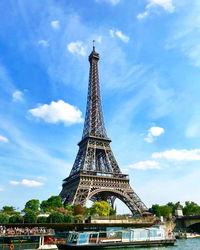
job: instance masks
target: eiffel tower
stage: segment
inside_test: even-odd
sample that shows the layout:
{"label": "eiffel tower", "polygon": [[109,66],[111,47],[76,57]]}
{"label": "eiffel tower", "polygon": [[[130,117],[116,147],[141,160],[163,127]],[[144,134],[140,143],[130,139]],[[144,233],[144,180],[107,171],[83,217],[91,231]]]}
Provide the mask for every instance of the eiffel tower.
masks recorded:
{"label": "eiffel tower", "polygon": [[93,40],[93,50],[89,56],[90,69],[86,113],[84,127],[81,141],[78,143],[79,149],[78,153],[71,171],[69,177],[63,180],[62,190],[60,194],[65,205],[66,204],[80,204],[84,207],[89,199],[94,202],[99,201],[107,201],[114,209],[114,202],[117,197],[128,206],[133,215],[143,215],[148,209],[131,187],[129,183],[128,175],[122,173],[115,158],[110,145],[111,140],[107,136],[104,120],[101,99],[100,87],[98,69],[99,54],[95,50],[95,44]]}

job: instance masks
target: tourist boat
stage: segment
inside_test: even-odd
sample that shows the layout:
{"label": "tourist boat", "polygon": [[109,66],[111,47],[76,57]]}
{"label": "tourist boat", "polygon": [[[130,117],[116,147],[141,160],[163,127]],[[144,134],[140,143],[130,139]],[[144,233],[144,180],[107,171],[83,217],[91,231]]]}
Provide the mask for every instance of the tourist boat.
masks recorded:
{"label": "tourist boat", "polygon": [[135,247],[160,246],[164,246],[174,245],[176,239],[172,236],[166,235],[164,227],[160,226],[156,226],[149,228],[139,228],[119,230],[109,230],[102,232],[101,231],[97,232],[93,231],[81,232],[70,231],[67,237],[67,242],[59,245],[58,246],[59,249],[95,249],[106,248]]}
{"label": "tourist boat", "polygon": [[0,237],[0,249],[6,250],[25,249],[29,249],[48,250],[46,249],[52,250],[56,250],[58,249],[56,243],[55,238],[51,236],[52,237],[40,235],[38,236],[33,235],[29,235],[21,236],[23,235],[18,236],[14,235],[15,236],[4,237]]}
{"label": "tourist boat", "polygon": [[56,243],[51,241],[53,241],[52,238],[51,238],[47,236],[40,236],[39,241],[39,247],[36,249],[40,250],[44,250],[48,249],[50,250],[54,250],[58,249],[56,244],[54,244]]}

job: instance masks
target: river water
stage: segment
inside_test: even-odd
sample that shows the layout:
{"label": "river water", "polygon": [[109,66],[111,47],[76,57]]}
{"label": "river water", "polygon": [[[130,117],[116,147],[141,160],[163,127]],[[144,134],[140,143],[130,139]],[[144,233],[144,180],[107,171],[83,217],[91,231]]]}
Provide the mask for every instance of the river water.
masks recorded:
{"label": "river water", "polygon": [[[177,240],[174,246],[162,247],[151,247],[145,248],[147,247],[141,248],[119,248],[122,250],[133,250],[131,249],[140,250],[171,250],[200,250],[200,238],[195,238],[197,239],[183,239]],[[114,250],[114,248],[112,249]]]}

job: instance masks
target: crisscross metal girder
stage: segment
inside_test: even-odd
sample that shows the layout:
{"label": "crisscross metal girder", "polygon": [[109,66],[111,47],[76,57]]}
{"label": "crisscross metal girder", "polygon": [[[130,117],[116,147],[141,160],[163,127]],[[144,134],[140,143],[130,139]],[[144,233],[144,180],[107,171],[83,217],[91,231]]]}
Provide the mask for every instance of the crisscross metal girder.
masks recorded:
{"label": "crisscross metal girder", "polygon": [[110,146],[110,142],[109,140],[105,140],[103,139],[99,140],[96,138],[92,138],[88,137],[84,142],[80,144],[78,153],[70,174],[70,176],[73,175],[81,170],[90,171],[96,171],[104,173],[118,174],[122,172],[121,171],[115,158],[111,148]]}
{"label": "crisscross metal girder", "polygon": [[107,138],[107,135],[104,121],[102,105],[101,98],[100,88],[99,77],[98,68],[99,54],[97,53],[93,50],[89,57],[90,67],[89,79],[88,92],[85,120],[83,132],[82,139],[88,136],[94,136]]}

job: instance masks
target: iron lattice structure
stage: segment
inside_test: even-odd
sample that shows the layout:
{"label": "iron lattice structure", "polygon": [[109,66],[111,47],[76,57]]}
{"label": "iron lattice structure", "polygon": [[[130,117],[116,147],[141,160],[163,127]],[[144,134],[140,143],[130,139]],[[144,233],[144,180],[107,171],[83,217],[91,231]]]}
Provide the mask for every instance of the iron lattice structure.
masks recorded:
{"label": "iron lattice structure", "polygon": [[90,66],[89,81],[87,103],[85,120],[82,139],[78,144],[79,150],[69,176],[63,180],[62,190],[60,194],[64,203],[67,204],[80,204],[84,207],[88,200],[97,201],[107,201],[113,209],[115,199],[118,198],[126,204],[133,214],[137,214],[141,215],[148,210],[148,209],[131,187],[129,183],[128,175],[122,173],[115,158],[110,145],[111,140],[107,136],[103,114],[98,69],[99,54],[96,52],[93,44],[93,50],[89,57]]}

